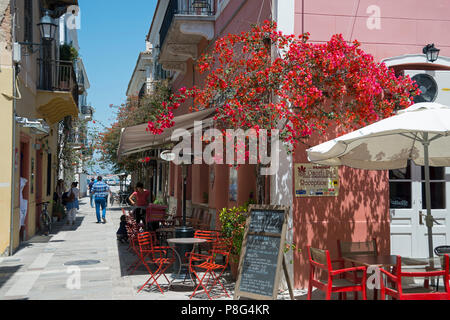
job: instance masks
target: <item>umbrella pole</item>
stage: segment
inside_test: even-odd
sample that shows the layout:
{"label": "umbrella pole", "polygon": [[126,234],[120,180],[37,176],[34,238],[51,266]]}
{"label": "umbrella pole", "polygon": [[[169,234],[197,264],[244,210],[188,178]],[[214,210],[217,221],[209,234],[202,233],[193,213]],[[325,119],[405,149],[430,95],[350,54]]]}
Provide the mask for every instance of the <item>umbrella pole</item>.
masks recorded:
{"label": "umbrella pole", "polygon": [[429,145],[430,143],[428,139],[428,132],[423,134],[424,139],[422,142],[424,148],[425,180],[425,194],[427,210],[426,223],[428,230],[428,243],[429,257],[432,258],[434,257],[433,249],[433,236],[432,232],[433,222],[433,218],[431,212],[431,193],[430,180],[429,157]]}

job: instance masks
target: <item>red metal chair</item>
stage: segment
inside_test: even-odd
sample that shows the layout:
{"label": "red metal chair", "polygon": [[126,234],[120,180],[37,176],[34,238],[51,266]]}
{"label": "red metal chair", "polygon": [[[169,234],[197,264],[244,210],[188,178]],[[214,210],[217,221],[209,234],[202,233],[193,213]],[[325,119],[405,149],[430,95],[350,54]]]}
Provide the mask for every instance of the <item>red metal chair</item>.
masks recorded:
{"label": "red metal chair", "polygon": [[[345,298],[346,292],[362,292],[363,300],[367,300],[366,293],[366,267],[355,267],[340,269],[333,269],[332,263],[338,263],[342,264],[342,259],[335,260],[331,260],[330,255],[328,250],[324,250],[308,247],[307,246],[310,265],[310,273],[308,289],[307,299],[311,300],[313,286],[326,293],[326,300],[331,300],[331,293],[343,293]],[[353,282],[341,277],[341,276],[348,272],[362,271],[362,278],[360,283]],[[319,272],[317,271],[321,271],[327,274],[327,279],[322,280],[317,277]]]}
{"label": "red metal chair", "polygon": [[[228,239],[218,239],[214,243],[209,255],[205,255],[197,253],[186,253],[186,256],[190,256],[189,264],[190,270],[195,276],[199,282],[190,298],[191,299],[197,294],[199,294],[198,290],[201,286],[209,299],[217,298],[224,295],[230,297],[226,289],[220,280],[220,279],[228,265],[229,257],[231,249],[231,241]],[[212,290],[216,287],[216,284],[219,284],[223,292],[223,294],[212,297],[211,294]],[[217,262],[219,257],[224,258],[222,263]],[[202,271],[203,275],[201,276]]]}
{"label": "red metal chair", "polygon": [[134,270],[130,273],[132,274],[134,273],[141,261],[139,257],[140,254],[138,246],[138,239],[137,237],[140,231],[139,227],[136,222],[130,215],[126,215],[127,219],[126,230],[127,230],[128,240],[129,242],[128,251],[131,251],[136,254],[137,258],[128,268],[127,271]]}
{"label": "red metal chair", "polygon": [[[363,255],[378,256],[378,250],[377,243],[375,238],[371,239],[373,240],[367,241],[355,242],[349,241],[345,241],[337,240],[338,258],[341,259],[344,257],[350,257],[354,256]],[[362,280],[362,271],[356,271],[351,274],[345,273],[345,278],[356,283],[360,283]],[[375,287],[374,292],[374,300],[376,300],[378,296],[378,291]],[[345,268],[345,263],[343,259],[342,261],[341,268]],[[358,299],[358,294],[359,293],[355,292],[355,299]],[[357,266],[353,263],[351,263],[352,268],[353,267]]]}
{"label": "red metal chair", "polygon": [[[136,254],[137,258],[136,258],[135,262],[132,263],[126,271],[130,271],[130,269],[133,269],[130,274],[134,274],[134,273],[138,267],[142,264],[142,260],[141,253],[139,245],[138,236],[144,230],[140,230],[135,224],[130,227],[129,237],[130,243],[130,248],[134,254]],[[151,233],[152,237],[153,240],[157,236],[153,233]]]}
{"label": "red metal chair", "polygon": [[[143,232],[138,234],[138,239],[140,255],[139,256],[141,262],[146,268],[150,275],[150,277],[138,291],[138,293],[143,290],[146,285],[152,280],[149,286],[156,285],[160,291],[164,294],[164,292],[157,280],[163,275],[169,284],[170,281],[165,274],[165,271],[174,263],[176,258],[174,250],[172,247],[168,247],[156,246],[153,245],[156,238],[156,234],[149,232]],[[156,270],[152,271],[149,264],[156,265]]]}
{"label": "red metal chair", "polygon": [[207,252],[212,248],[212,244],[218,240],[219,238],[219,233],[218,231],[208,230],[196,230],[194,234],[194,238],[203,239],[207,240],[206,241],[206,242],[207,243],[198,245],[198,246],[199,253],[202,253],[202,249],[203,249]]}
{"label": "red metal chair", "polygon": [[[395,283],[394,288],[386,287],[383,281],[380,281],[381,287],[381,296],[382,300],[386,300],[386,295],[390,295],[393,299],[402,300],[450,300],[449,271],[449,256],[444,254],[444,262],[442,270],[438,270],[419,272],[406,272],[402,271],[402,261],[401,256],[397,256],[397,262],[395,270],[395,275],[383,269],[380,269],[382,274],[386,276],[388,280],[391,280],[391,283]],[[445,292],[437,292],[432,288],[429,287],[427,279],[424,282],[424,286],[406,287],[406,289],[402,283],[402,279],[407,278],[412,278],[416,277],[428,279],[432,277],[440,277],[441,275],[444,279]]]}

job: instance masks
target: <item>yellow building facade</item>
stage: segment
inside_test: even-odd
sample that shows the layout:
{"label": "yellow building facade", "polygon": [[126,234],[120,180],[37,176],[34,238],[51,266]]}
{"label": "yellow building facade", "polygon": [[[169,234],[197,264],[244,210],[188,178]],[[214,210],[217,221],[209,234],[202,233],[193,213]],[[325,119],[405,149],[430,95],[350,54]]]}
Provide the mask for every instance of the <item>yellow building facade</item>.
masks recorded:
{"label": "yellow building facade", "polygon": [[[1,51],[0,93],[0,207],[0,256],[12,255],[22,241],[28,240],[42,229],[40,218],[42,207],[39,203],[52,201],[58,175],[58,147],[62,121],[78,116],[78,92],[72,64],[59,60],[57,39],[46,43],[41,38],[41,33],[38,26],[43,11],[49,9],[51,18],[56,19],[64,12],[64,6],[77,5],[77,1],[30,0],[18,1],[0,0],[0,14],[4,15],[1,35],[8,35],[0,38],[0,46],[7,49]],[[48,212],[52,214],[52,207],[50,203]]]}
{"label": "yellow building facade", "polygon": [[13,79],[11,29],[11,18],[9,1],[0,0],[0,14],[2,18],[0,28],[0,49],[0,80],[0,151],[0,209],[0,247],[0,255],[6,255],[9,253],[11,217],[12,172],[11,172],[13,157],[12,135],[13,129]]}

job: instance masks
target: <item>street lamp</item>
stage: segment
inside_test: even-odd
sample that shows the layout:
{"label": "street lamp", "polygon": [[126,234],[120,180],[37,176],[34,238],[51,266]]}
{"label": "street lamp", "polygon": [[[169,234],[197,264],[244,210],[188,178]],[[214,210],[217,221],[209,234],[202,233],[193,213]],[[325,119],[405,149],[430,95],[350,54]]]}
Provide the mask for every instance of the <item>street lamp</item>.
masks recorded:
{"label": "street lamp", "polygon": [[48,10],[47,10],[44,15],[41,19],[39,24],[38,25],[40,29],[41,37],[44,40],[48,41],[52,41],[55,37],[56,30],[58,26],[50,16],[50,14]]}
{"label": "street lamp", "polygon": [[[182,172],[182,225],[175,228],[175,238],[190,238],[194,237],[195,232],[194,228],[186,226],[187,183],[188,177],[188,166],[193,163],[194,163],[194,154],[191,153],[187,154],[182,153],[177,155],[170,151],[165,151],[160,154],[161,159],[169,162],[174,161],[177,156],[183,158],[183,156],[188,156],[190,159],[190,164],[184,162],[181,164]],[[193,248],[193,244],[176,244],[176,249],[180,257],[185,257],[187,252],[191,252]],[[184,265],[182,265],[178,276],[173,273],[172,278],[183,277],[189,272],[188,268]],[[177,261],[174,265],[174,270],[180,267]]]}
{"label": "street lamp", "polygon": [[435,48],[434,44],[429,44],[423,48],[423,53],[426,55],[427,61],[432,63],[436,61],[438,59],[439,55],[440,49]]}
{"label": "street lamp", "polygon": [[[44,15],[40,20],[38,24],[41,36],[41,39],[46,42],[50,42],[54,40],[55,38],[56,31],[58,26],[51,17],[49,11],[47,10]],[[29,46],[31,50],[31,53],[34,53],[38,51],[40,47],[44,45],[45,44],[40,43],[24,42],[18,42],[19,45],[22,45]],[[37,49],[33,50],[32,49],[33,45],[37,47]]]}

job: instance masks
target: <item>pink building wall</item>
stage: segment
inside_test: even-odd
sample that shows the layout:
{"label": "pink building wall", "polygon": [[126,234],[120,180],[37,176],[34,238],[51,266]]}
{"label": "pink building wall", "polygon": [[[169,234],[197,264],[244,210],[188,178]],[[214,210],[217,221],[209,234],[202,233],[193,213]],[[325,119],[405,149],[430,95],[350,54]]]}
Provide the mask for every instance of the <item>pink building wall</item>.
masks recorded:
{"label": "pink building wall", "polygon": [[[311,33],[310,42],[327,42],[333,34],[341,33],[347,41],[358,40],[362,45],[362,49],[374,56],[377,61],[387,58],[408,54],[422,54],[422,47],[433,42],[441,51],[441,56],[450,56],[450,39],[445,31],[450,29],[450,2],[445,0],[420,1],[416,0],[342,0],[338,1],[320,0],[295,0],[295,33],[299,36],[303,31]],[[294,277],[295,287],[306,288],[309,269],[306,249],[306,245],[329,249],[332,257],[336,257],[338,239],[360,241],[376,238],[382,255],[390,252],[389,182],[387,172],[365,171],[343,167],[339,169],[340,183],[340,192],[338,197],[320,198],[294,198],[293,210],[294,230],[294,240],[304,251],[296,257],[294,265],[295,272]],[[308,163],[304,145],[295,151],[294,163]],[[314,137],[306,143],[312,146],[337,136],[331,133],[328,137]],[[375,14],[379,8],[379,20],[373,20]]]}
{"label": "pink building wall", "polygon": [[[310,42],[327,42],[333,34],[341,33],[347,41],[358,40],[365,51],[372,54],[378,62],[386,58],[409,54],[421,54],[424,46],[429,43],[434,43],[441,51],[441,56],[450,56],[450,38],[445,31],[450,30],[450,2],[446,0],[338,0],[295,0],[295,13],[280,13],[294,16],[294,31],[298,35],[304,31],[311,34]],[[336,257],[336,243],[338,239],[360,241],[376,238],[380,249],[380,253],[389,254],[390,245],[389,184],[387,172],[356,170],[344,167],[340,169],[340,192],[338,197],[320,198],[294,198],[292,206],[294,223],[293,240],[303,250],[302,254],[297,255],[294,262],[294,283],[297,288],[306,288],[309,267],[307,259],[306,246],[310,245],[331,250],[332,257]],[[188,184],[188,199],[196,203],[203,203],[203,193],[208,192],[209,207],[219,210],[223,208],[242,204],[247,201],[250,193],[255,191],[254,167],[246,166],[239,169],[238,180],[238,202],[229,202],[229,168],[225,165],[214,165],[211,169],[200,166],[194,166]],[[255,0],[247,1],[230,0],[226,7],[215,23],[215,34],[217,38],[230,33],[239,33],[249,29],[257,20],[261,22],[271,17],[270,1]],[[201,84],[203,76],[194,71],[193,60],[188,60],[187,65],[187,72],[176,79],[173,84],[174,89]],[[181,213],[181,170],[178,169],[171,182],[171,187],[178,202],[179,213]],[[293,163],[308,163],[305,148],[302,144],[294,154]],[[313,137],[307,143],[310,147],[337,136],[331,132],[327,137]],[[210,44],[205,40],[198,45],[198,52],[210,51]],[[188,103],[177,111],[176,115],[187,113]],[[214,184],[210,180],[210,170],[214,170]],[[292,192],[295,196],[294,186]]]}
{"label": "pink building wall", "polygon": [[[249,200],[250,193],[256,194],[256,190],[253,166],[244,166],[239,168],[238,179],[238,192],[237,201],[229,201],[229,172],[230,168],[226,165],[213,165],[211,170],[214,170],[214,183],[211,184],[209,170],[202,166],[193,166],[193,173],[188,180],[187,197],[187,201],[192,200],[193,204],[203,203],[203,193],[208,192],[208,201],[210,208],[216,209],[216,228],[219,228],[219,223],[218,213],[222,208],[242,205]],[[257,0],[243,1],[230,0],[228,4],[215,22],[215,38],[219,38],[230,33],[239,33],[250,29],[252,24],[256,23],[259,19],[261,23],[265,20],[271,18],[271,8],[270,1]],[[177,77],[173,83],[173,87],[174,91],[182,87],[191,87],[195,85],[199,86],[206,75],[201,75],[196,71],[193,59],[187,60],[187,72]],[[179,179],[175,179],[175,183],[171,185],[171,190],[175,189],[173,194],[177,199],[178,206],[177,211],[181,216],[181,209],[182,189],[180,186],[181,180],[180,174]],[[209,43],[204,39],[198,46],[198,53],[209,52],[212,48],[215,39]],[[188,113],[188,107],[192,105],[192,102],[187,102],[175,112],[175,116]]]}

